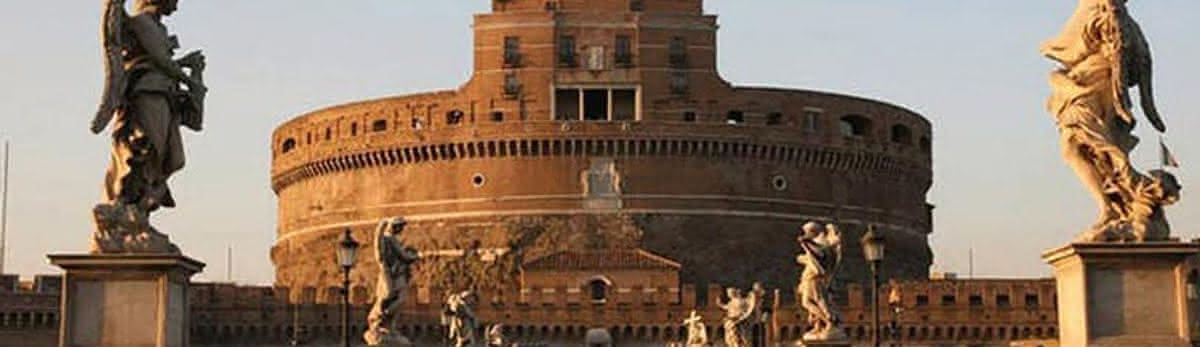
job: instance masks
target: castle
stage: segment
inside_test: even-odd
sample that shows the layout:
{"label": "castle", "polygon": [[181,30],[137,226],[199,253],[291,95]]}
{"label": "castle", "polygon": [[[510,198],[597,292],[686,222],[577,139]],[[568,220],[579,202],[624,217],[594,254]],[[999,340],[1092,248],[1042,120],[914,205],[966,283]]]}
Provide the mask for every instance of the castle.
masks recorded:
{"label": "castle", "polygon": [[[931,209],[925,195],[931,184],[931,124],[918,113],[883,101],[816,91],[735,86],[720,77],[716,62],[717,17],[702,13],[702,0],[493,0],[492,12],[475,16],[473,77],[457,89],[350,103],[304,114],[279,126],[272,135],[272,186],[278,197],[278,239],[271,252],[277,284],[294,288],[339,286],[342,275],[331,267],[333,241],[349,228],[358,240],[367,240],[379,219],[402,215],[411,222],[402,239],[429,257],[455,256],[471,246],[494,253],[519,252],[526,260],[569,249],[641,248],[680,262],[684,282],[747,285],[757,280],[773,287],[791,287],[795,281],[795,231],[807,220],[839,222],[848,240],[857,240],[870,223],[888,232],[888,246],[894,256],[884,271],[901,279],[926,279],[933,258],[926,237],[932,232]],[[865,281],[867,273],[857,242],[847,242],[845,281]],[[374,266],[360,266],[350,276],[354,284],[374,281]]]}

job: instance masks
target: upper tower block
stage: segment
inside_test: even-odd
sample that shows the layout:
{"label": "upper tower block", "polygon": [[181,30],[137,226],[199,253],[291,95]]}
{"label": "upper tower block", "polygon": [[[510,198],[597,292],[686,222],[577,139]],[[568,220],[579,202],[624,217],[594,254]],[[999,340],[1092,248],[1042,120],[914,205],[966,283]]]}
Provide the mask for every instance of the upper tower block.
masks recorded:
{"label": "upper tower block", "polygon": [[679,13],[684,14],[702,14],[703,0],[492,0],[493,12],[545,11],[547,10],[572,11],[621,12]]}

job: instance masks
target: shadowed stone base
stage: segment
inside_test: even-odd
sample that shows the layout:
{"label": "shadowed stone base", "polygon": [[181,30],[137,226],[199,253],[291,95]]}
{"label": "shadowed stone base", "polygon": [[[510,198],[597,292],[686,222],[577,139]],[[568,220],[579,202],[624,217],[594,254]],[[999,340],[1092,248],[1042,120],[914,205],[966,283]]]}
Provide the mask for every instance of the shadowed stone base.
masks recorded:
{"label": "shadowed stone base", "polygon": [[1187,258],[1200,253],[1200,244],[1171,242],[1150,242],[1146,243],[1076,243],[1045,252],[1042,259],[1053,267],[1057,284],[1059,335],[1060,346],[1067,347],[1102,346],[1149,347],[1189,346],[1189,313],[1187,307],[1186,287],[1187,271],[1185,264]]}
{"label": "shadowed stone base", "polygon": [[188,289],[190,277],[202,269],[204,264],[181,255],[153,254],[122,254],[118,255],[49,255],[51,263],[65,270],[62,296],[59,347],[103,347],[110,346],[185,347],[189,345],[188,326]]}
{"label": "shadowed stone base", "polygon": [[794,346],[797,347],[850,347],[852,344],[850,340],[846,339],[842,339],[840,340],[816,341],[809,341],[799,340],[795,342]]}

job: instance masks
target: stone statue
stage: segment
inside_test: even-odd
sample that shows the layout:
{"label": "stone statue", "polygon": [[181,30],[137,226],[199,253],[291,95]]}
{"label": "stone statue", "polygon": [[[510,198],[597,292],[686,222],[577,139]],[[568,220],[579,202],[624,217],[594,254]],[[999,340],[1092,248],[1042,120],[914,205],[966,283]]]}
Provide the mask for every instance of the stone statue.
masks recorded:
{"label": "stone statue", "polygon": [[1080,0],[1077,10],[1059,35],[1042,45],[1040,53],[1062,65],[1051,74],[1050,83],[1054,91],[1048,102],[1049,111],[1054,114],[1059,132],[1063,156],[1098,204],[1099,219],[1077,239],[1084,242],[1127,241],[1160,241],[1169,239],[1170,230],[1162,208],[1177,201],[1181,187],[1171,173],[1157,169],[1145,175],[1137,171],[1130,162],[1129,154],[1139,141],[1133,134],[1136,122],[1131,106],[1130,88],[1138,87],[1140,104],[1145,116],[1157,131],[1165,133],[1166,127],[1155,106],[1152,84],[1152,66],[1149,46],[1139,26],[1130,16],[1123,0]]}
{"label": "stone statue", "polygon": [[449,329],[448,335],[453,347],[468,347],[474,345],[474,335],[477,322],[472,307],[476,296],[470,291],[464,291],[459,293],[451,294],[446,301],[446,307],[443,313],[443,324],[447,325]]}
{"label": "stone statue", "polygon": [[507,338],[504,333],[504,324],[494,324],[488,329],[487,336],[487,347],[502,347],[507,346],[508,342]]}
{"label": "stone statue", "polygon": [[806,341],[819,341],[842,340],[847,338],[840,326],[840,317],[834,306],[830,304],[830,291],[834,277],[838,270],[842,259],[841,234],[836,225],[830,224],[823,229],[819,223],[809,222],[803,226],[801,234],[798,239],[802,252],[797,256],[797,261],[803,268],[797,291],[802,306],[807,312],[808,324],[810,328],[802,338]]}
{"label": "stone statue", "polygon": [[113,150],[105,181],[104,200],[93,209],[96,227],[91,246],[93,253],[179,253],[178,249],[165,236],[150,226],[149,215],[162,207],[176,207],[168,185],[169,177],[184,166],[184,153],[179,127],[183,126],[198,132],[202,127],[204,101],[207,90],[201,77],[206,66],[204,54],[196,50],[175,60],[175,50],[180,47],[177,38],[169,33],[161,19],[176,12],[178,0],[135,0],[133,14],[125,13],[125,0],[105,0],[105,10],[102,19],[102,44],[104,51],[106,78],[101,104],[91,124],[91,132],[99,133],[112,124]]}
{"label": "stone statue", "polygon": [[699,316],[695,310],[692,310],[688,318],[684,319],[683,323],[687,329],[686,347],[707,347],[709,344],[706,327],[701,316]]}
{"label": "stone statue", "polygon": [[380,222],[375,231],[375,242],[376,258],[379,268],[375,292],[376,300],[369,313],[367,319],[369,326],[364,335],[364,341],[369,346],[385,346],[394,345],[399,346],[412,345],[407,338],[394,331],[395,319],[411,279],[411,266],[420,258],[416,250],[401,243],[399,237],[407,225],[404,219],[400,217]]}
{"label": "stone statue", "polygon": [[750,342],[749,335],[753,325],[756,323],[755,314],[758,310],[757,305],[759,301],[757,292],[751,291],[748,295],[741,289],[731,287],[726,289],[727,295],[729,298],[727,302],[718,305],[727,313],[723,320],[723,327],[725,331],[725,343],[727,347],[750,347]]}

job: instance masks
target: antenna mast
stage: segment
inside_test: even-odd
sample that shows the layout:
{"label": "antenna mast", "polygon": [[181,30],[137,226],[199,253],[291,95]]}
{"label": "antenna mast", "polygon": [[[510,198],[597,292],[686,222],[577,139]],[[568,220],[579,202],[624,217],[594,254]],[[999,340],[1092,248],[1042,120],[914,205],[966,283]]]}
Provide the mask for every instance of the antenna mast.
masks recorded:
{"label": "antenna mast", "polygon": [[232,267],[233,269],[232,260],[232,246],[228,246],[227,251],[227,282],[231,283],[233,282],[232,277]]}
{"label": "antenna mast", "polygon": [[2,185],[3,191],[0,197],[0,275],[5,273],[6,244],[7,222],[7,204],[9,188],[8,182],[9,180],[9,143],[7,139],[4,143],[3,170],[3,181]]}

